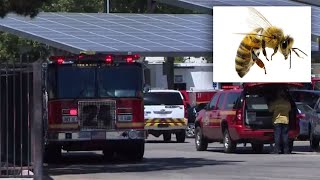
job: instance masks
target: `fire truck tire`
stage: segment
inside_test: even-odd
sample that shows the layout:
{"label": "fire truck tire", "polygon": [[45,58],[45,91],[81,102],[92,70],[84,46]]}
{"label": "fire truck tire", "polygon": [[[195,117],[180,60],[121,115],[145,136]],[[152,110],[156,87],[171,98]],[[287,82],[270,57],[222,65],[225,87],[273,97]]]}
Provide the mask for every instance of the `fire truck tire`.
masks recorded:
{"label": "fire truck tire", "polygon": [[127,150],[125,154],[125,156],[126,156],[128,160],[133,161],[142,161],[143,159],[145,148],[145,143],[143,140],[142,142],[138,142],[135,144],[131,146]]}
{"label": "fire truck tire", "polygon": [[176,133],[176,138],[178,143],[184,143],[185,141],[186,135],[186,131],[184,130]]}
{"label": "fire truck tire", "polygon": [[163,138],[165,142],[167,142],[171,141],[171,132],[166,132],[168,133],[163,133]]}
{"label": "fire truck tire", "polygon": [[55,163],[59,162],[59,161],[61,158],[61,147],[56,145],[49,145],[45,147],[44,156],[44,161],[48,163]]}

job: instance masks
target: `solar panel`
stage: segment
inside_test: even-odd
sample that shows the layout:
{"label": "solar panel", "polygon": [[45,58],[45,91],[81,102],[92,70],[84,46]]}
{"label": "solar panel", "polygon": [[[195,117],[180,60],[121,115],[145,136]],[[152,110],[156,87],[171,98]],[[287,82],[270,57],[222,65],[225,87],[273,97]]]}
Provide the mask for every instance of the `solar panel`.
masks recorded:
{"label": "solar panel", "polygon": [[[268,6],[299,6],[303,5],[304,6],[308,6],[308,4],[305,4],[293,1],[285,0],[157,0],[160,2],[166,3],[172,5],[179,6],[183,8],[186,8],[202,12],[211,14],[212,12],[213,6],[228,6],[232,5],[243,6],[259,6],[263,5]],[[314,6],[312,6],[312,30],[312,34],[317,36],[320,37],[320,7]]]}
{"label": "solar panel", "polygon": [[182,14],[178,15],[164,14],[117,14],[95,13],[41,13],[33,19],[26,17],[10,14],[5,18],[0,20],[0,30],[12,33],[23,37],[30,38],[57,48],[60,48],[74,53],[78,53],[83,50],[89,50],[99,52],[105,52],[117,54],[138,53],[145,56],[201,56],[210,54],[212,51],[212,16],[208,15],[186,15]]}

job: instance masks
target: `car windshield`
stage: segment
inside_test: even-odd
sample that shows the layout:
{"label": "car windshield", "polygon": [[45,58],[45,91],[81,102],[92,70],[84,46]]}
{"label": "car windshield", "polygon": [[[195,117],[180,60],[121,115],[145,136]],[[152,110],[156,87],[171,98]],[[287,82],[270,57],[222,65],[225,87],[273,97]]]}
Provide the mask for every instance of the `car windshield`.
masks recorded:
{"label": "car windshield", "polygon": [[99,66],[93,67],[85,66],[81,67],[73,65],[65,65],[57,68],[53,67],[49,68],[48,77],[48,92],[50,99],[57,98],[88,98],[111,97],[135,97],[142,92],[142,71],[140,67],[136,66],[119,66],[115,67]]}
{"label": "car windshield", "polygon": [[297,103],[297,108],[299,109],[304,113],[308,113],[313,111],[313,110],[309,105],[300,103]]}
{"label": "car windshield", "polygon": [[320,90],[320,81],[316,81],[315,83],[314,81],[314,90]]}
{"label": "car windshield", "polygon": [[144,94],[144,104],[147,105],[183,105],[183,100],[180,94],[181,93],[175,92],[149,92]]}

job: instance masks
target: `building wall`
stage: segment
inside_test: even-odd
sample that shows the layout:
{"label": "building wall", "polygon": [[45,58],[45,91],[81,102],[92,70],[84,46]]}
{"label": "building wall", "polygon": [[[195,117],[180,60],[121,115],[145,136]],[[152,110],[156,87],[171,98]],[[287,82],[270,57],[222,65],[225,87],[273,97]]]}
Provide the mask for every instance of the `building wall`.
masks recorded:
{"label": "building wall", "polygon": [[[198,63],[183,63],[179,64],[175,64],[174,75],[175,73],[175,83],[186,83],[186,89],[191,89],[189,88],[193,87],[197,89],[211,89],[213,88],[212,83],[212,64]],[[162,63],[151,63],[147,65],[150,70],[151,87],[154,88],[167,88],[167,80],[166,75],[163,75],[163,72]]]}

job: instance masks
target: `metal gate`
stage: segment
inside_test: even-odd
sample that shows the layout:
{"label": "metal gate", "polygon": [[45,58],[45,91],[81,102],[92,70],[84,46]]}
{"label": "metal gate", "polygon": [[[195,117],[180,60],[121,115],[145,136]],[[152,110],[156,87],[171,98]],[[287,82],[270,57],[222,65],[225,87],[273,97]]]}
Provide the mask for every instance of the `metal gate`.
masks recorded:
{"label": "metal gate", "polygon": [[42,126],[41,73],[41,64],[36,62],[32,63],[27,62],[23,64],[21,59],[20,62],[9,61],[0,63],[0,178],[6,177],[15,178],[27,178],[42,179],[42,144],[43,146]]}

